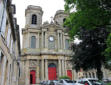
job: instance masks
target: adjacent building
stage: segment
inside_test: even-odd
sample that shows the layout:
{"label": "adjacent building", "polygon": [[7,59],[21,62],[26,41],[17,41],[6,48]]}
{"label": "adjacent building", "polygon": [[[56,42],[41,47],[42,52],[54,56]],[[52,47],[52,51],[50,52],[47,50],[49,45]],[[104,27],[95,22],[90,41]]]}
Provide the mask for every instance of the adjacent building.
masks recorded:
{"label": "adjacent building", "polygon": [[16,18],[13,17],[13,16],[15,13],[15,5],[12,5],[11,2],[13,0],[0,0],[0,85],[18,85],[19,76],[20,74],[19,69],[20,71],[20,66],[18,60],[18,59],[20,56],[20,42],[19,27],[17,24]]}

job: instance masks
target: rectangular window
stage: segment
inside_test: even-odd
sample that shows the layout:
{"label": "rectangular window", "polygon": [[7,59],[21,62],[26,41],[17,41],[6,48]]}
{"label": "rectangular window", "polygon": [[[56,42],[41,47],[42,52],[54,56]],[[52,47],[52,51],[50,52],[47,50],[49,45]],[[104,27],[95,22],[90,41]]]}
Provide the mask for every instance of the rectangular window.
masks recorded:
{"label": "rectangular window", "polygon": [[3,14],[4,5],[3,7],[3,2],[4,1],[0,0],[0,27],[1,29],[1,25],[2,21],[1,23]]}
{"label": "rectangular window", "polygon": [[13,45],[13,40],[11,40],[10,52],[11,54],[13,50],[12,51]]}
{"label": "rectangular window", "polygon": [[65,41],[65,49],[68,50],[69,48],[69,40],[67,38]]}
{"label": "rectangular window", "polygon": [[37,37],[33,36],[31,38],[31,48],[36,48],[36,38]]}
{"label": "rectangular window", "polygon": [[1,33],[3,36],[3,38],[5,34],[6,24],[7,17],[6,10],[4,12],[3,19],[1,27]]}
{"label": "rectangular window", "polygon": [[9,47],[10,42],[10,38],[11,30],[9,25],[8,29],[7,40],[7,47]]}

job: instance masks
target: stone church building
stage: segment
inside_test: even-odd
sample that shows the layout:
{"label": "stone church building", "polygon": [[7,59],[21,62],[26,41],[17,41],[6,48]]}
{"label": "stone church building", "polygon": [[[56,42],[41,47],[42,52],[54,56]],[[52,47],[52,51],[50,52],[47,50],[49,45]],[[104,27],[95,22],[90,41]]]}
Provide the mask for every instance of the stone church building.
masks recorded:
{"label": "stone church building", "polygon": [[[21,81],[24,82],[25,85],[34,84],[38,83],[43,80],[55,80],[59,78],[61,76],[67,75],[68,76],[73,80],[78,78],[78,75],[75,70],[72,70],[72,67],[70,57],[72,53],[70,49],[70,45],[71,43],[68,34],[67,29],[63,24],[65,20],[68,15],[66,12],[65,14],[63,10],[58,10],[55,15],[53,19],[50,23],[46,22],[43,25],[42,22],[42,18],[43,12],[42,8],[38,6],[35,6],[29,5],[25,11],[26,22],[25,26],[26,27],[22,29],[23,41],[23,46],[21,60],[21,70],[22,68],[21,74],[22,76]],[[96,77],[96,70],[92,70],[93,74],[90,74],[91,76]]]}

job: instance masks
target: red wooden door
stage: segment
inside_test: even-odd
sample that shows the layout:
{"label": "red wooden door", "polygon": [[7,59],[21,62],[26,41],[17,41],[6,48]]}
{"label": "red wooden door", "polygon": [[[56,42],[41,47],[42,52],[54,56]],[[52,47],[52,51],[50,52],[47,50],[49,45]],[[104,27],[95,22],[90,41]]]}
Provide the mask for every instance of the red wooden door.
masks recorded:
{"label": "red wooden door", "polygon": [[72,81],[72,71],[71,70],[67,70],[67,75]]}
{"label": "red wooden door", "polygon": [[31,70],[33,71],[30,71],[30,84],[35,84],[36,82],[36,74],[35,70]]}
{"label": "red wooden door", "polygon": [[56,67],[49,67],[48,70],[48,79],[51,80],[56,80],[57,79],[56,76]]}

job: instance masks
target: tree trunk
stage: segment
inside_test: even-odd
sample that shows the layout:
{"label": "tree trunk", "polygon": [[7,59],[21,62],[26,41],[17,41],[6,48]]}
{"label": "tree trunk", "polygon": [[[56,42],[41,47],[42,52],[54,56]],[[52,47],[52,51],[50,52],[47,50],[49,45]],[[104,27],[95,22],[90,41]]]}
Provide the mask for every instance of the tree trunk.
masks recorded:
{"label": "tree trunk", "polygon": [[98,67],[97,68],[97,76],[99,80],[102,80],[103,76],[103,73],[101,69],[101,66],[100,66]]}

